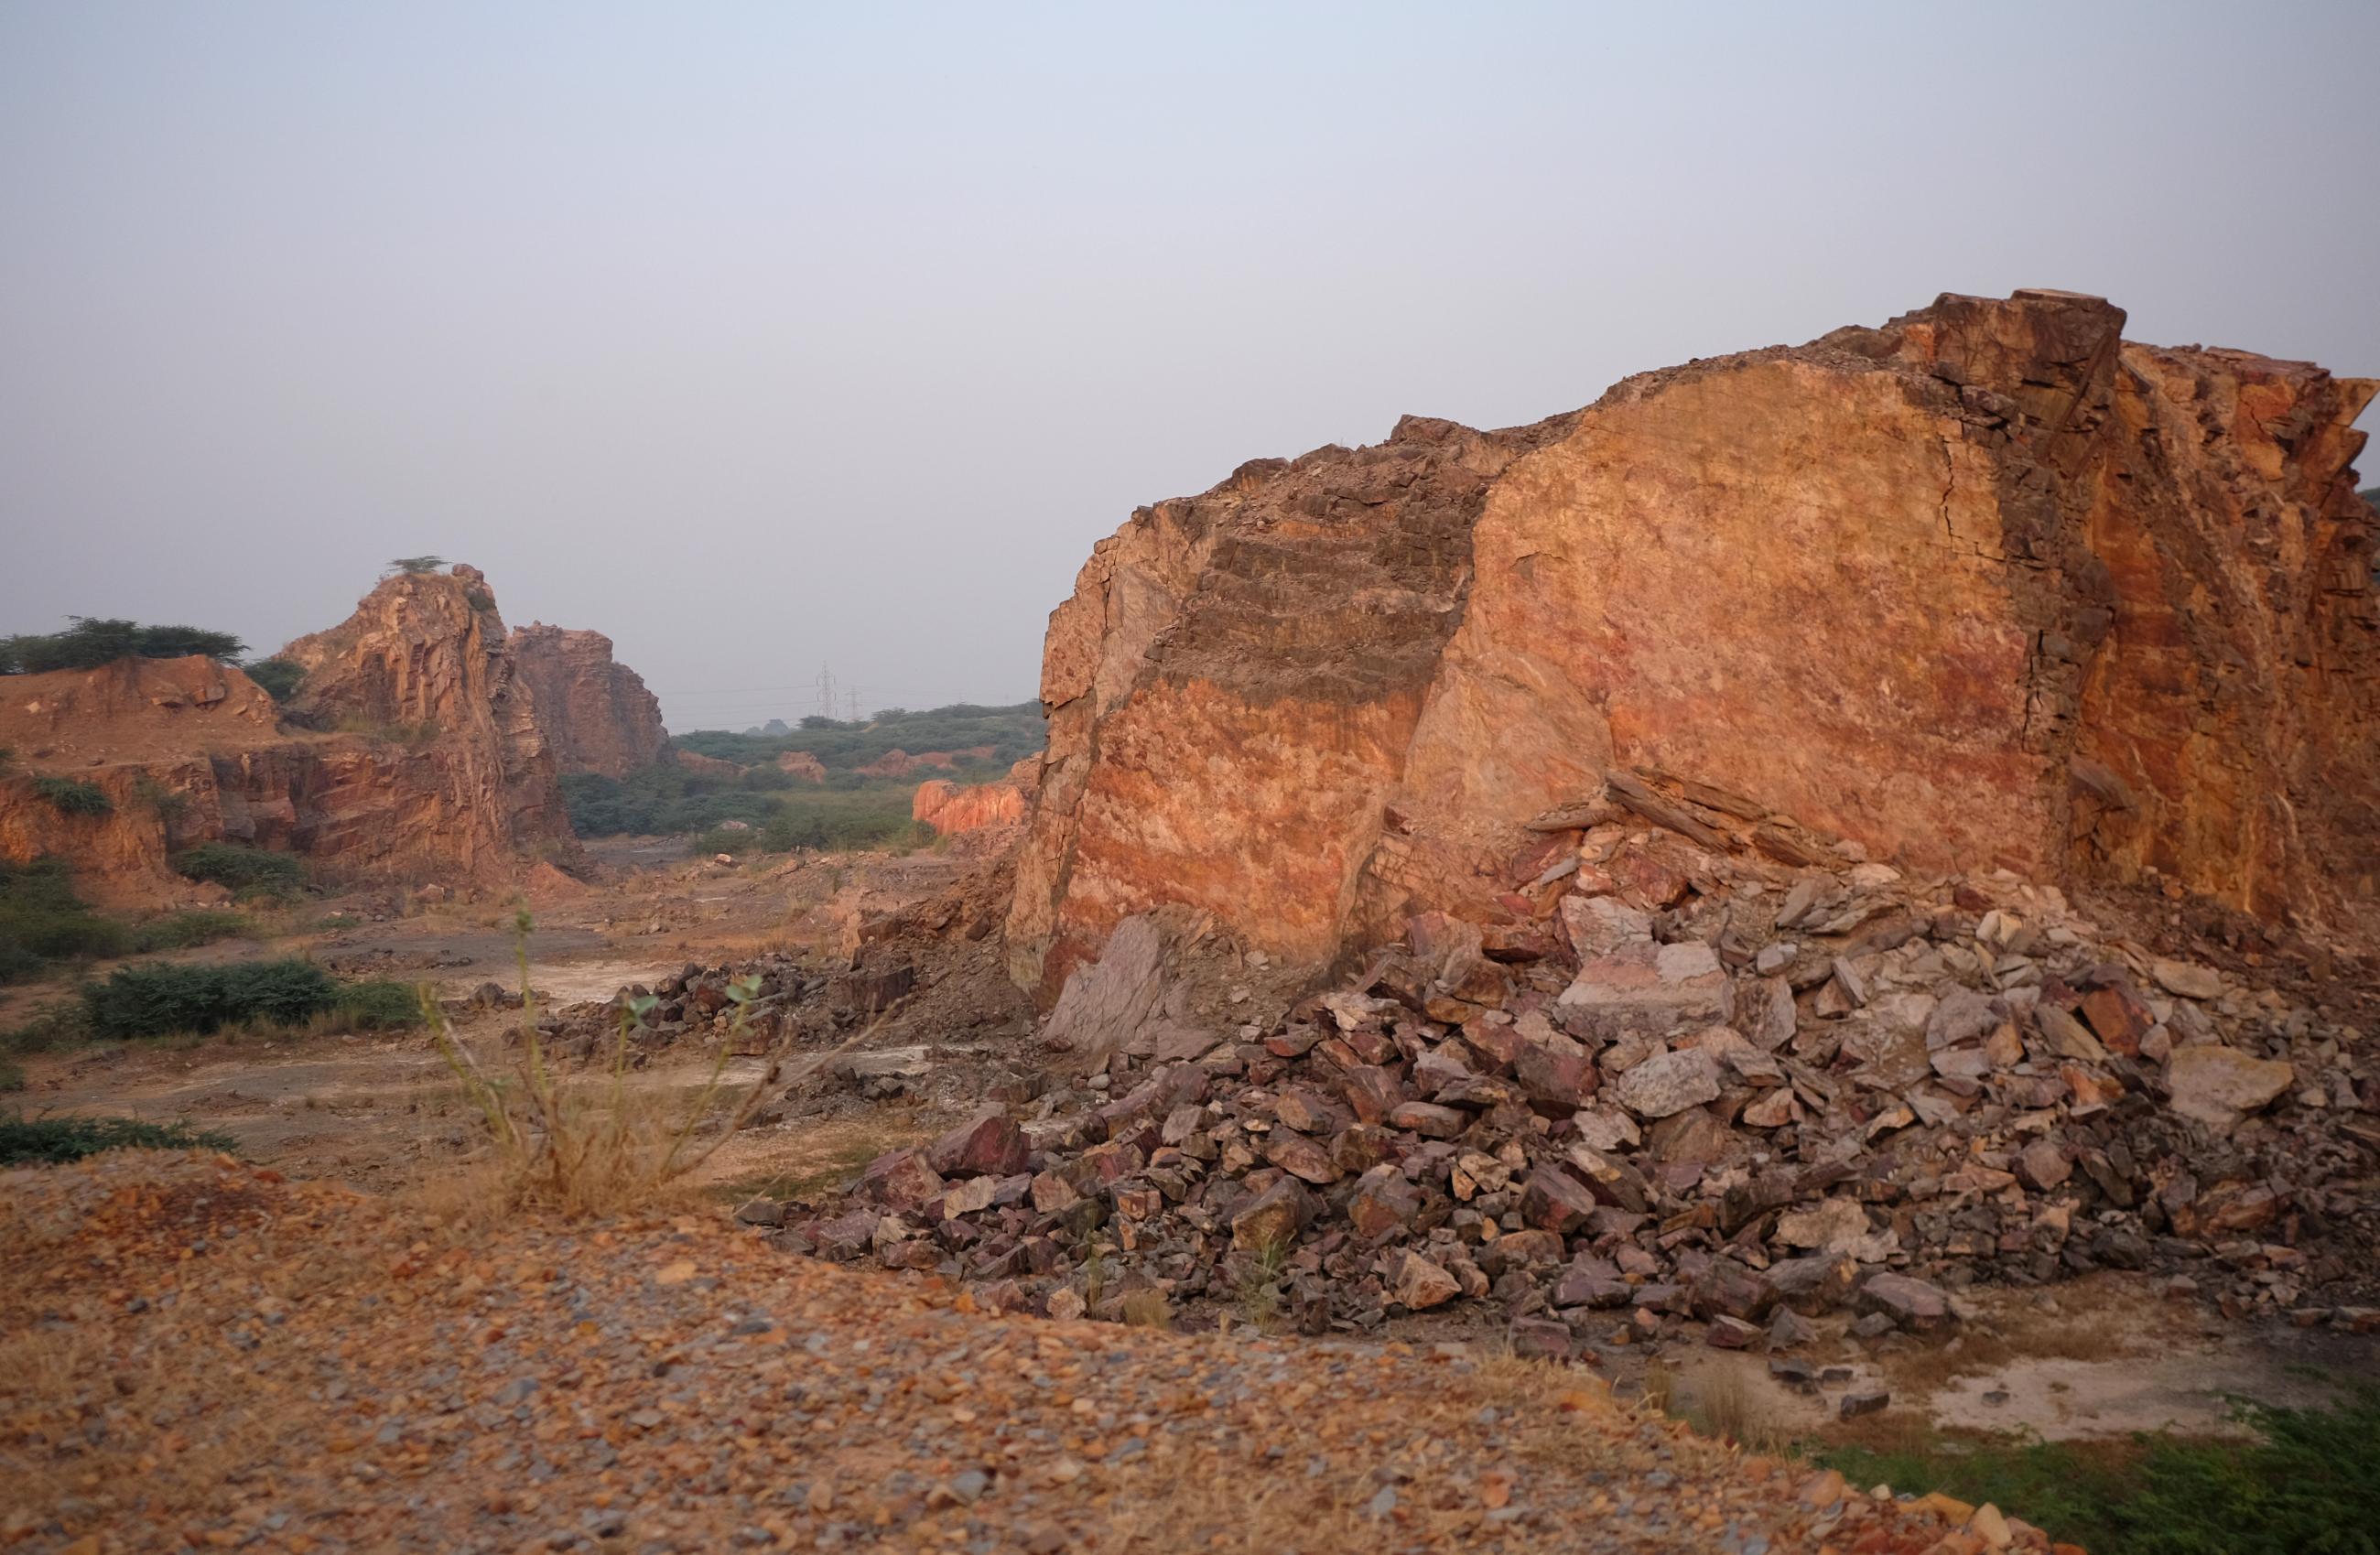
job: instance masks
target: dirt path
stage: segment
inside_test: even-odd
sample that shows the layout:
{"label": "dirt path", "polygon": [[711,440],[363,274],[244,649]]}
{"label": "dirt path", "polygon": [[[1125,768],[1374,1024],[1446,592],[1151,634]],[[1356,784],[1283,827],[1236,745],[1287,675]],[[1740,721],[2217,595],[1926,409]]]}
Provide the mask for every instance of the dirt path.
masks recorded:
{"label": "dirt path", "polygon": [[835,1549],[1370,1551],[1383,1549],[1913,1553],[1944,1532],[1925,1514],[1851,1495],[1821,1476],[1805,1500],[1792,1471],[1685,1436],[1671,1423],[1621,1408],[1587,1373],[1424,1348],[1288,1342],[980,1316],[950,1289],[785,1257],[706,1217],[589,1228],[512,1222],[466,1234],[402,1206],[205,1158],[120,1153],[82,1166],[0,1176],[10,1276],[0,1294],[0,1472],[9,1488],[0,1541],[77,1555],[234,1548],[270,1551]]}

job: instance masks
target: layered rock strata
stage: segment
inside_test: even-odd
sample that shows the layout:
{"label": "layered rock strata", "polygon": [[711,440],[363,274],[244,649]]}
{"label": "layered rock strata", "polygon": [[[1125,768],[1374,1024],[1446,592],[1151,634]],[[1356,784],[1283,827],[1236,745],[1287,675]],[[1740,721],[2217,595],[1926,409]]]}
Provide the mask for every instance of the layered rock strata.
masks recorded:
{"label": "layered rock strata", "polygon": [[1408,417],[1384,444],[1251,462],[1205,494],[1145,508],[1097,549],[1050,624],[1041,691],[1051,737],[1008,927],[1012,974],[1046,1002],[1121,918],[1170,902],[1205,909],[1257,947],[1315,964],[1391,936],[1420,908],[1490,922],[1510,917],[1491,881],[1533,816],[1588,793],[1612,766],[1656,769],[1739,794],[1760,818],[1791,817],[1911,867],[2003,867],[2041,884],[2160,879],[2261,916],[2372,944],[2380,880],[2380,612],[2373,583],[2374,512],[2355,496],[2356,418],[2380,385],[2242,352],[2127,344],[2121,310],[2095,298],[2031,290],[2004,300],[1950,297],[1888,323],[1627,379],[1587,410],[1496,433]]}

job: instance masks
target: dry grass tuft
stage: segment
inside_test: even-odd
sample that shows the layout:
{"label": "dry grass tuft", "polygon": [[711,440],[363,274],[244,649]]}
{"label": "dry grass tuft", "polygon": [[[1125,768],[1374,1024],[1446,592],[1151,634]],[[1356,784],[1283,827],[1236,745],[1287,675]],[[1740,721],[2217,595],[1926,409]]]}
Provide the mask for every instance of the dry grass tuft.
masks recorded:
{"label": "dry grass tuft", "polygon": [[[618,1216],[684,1200],[696,1173],[786,1079],[780,1063],[790,1039],[780,1036],[759,1055],[763,1072],[739,1094],[723,1082],[728,1063],[745,1045],[746,1012],[758,992],[758,978],[731,982],[732,1028],[705,1078],[690,1093],[627,1084],[627,1036],[656,1002],[642,998],[623,1009],[608,1075],[601,1078],[565,1078],[549,1062],[538,1028],[527,950],[530,918],[525,911],[515,920],[523,1000],[516,1044],[509,1068],[487,1065],[455,1035],[440,1005],[425,988],[421,1004],[437,1046],[484,1125],[490,1170],[469,1171],[443,1191],[450,1212],[460,1215],[540,1210],[575,1218]],[[807,1072],[870,1038],[873,1025],[834,1049],[808,1057],[801,1067]]]}

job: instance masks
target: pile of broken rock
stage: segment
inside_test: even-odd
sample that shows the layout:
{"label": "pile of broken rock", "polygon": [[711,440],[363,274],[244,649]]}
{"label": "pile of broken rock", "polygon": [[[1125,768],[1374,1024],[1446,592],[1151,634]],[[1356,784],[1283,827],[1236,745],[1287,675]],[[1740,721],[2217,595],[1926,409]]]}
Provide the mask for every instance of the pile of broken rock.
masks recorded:
{"label": "pile of broken rock", "polygon": [[1136,1288],[1184,1304],[1267,1293],[1305,1330],[1358,1330],[1467,1298],[1500,1303],[1521,1349],[1558,1354],[1702,1321],[1712,1343],[1797,1342],[1816,1312],[1855,1307],[1866,1330],[1949,1329],[1973,1282],[2037,1283],[2099,1268],[2153,1270],[2238,1315],[2257,1311],[2369,1329],[2374,1217],[2365,1187],[2380,1149],[2380,1088],[2355,1012],[2311,1001],[2312,981],[2277,957],[2230,971],[2159,956],[2084,919],[2059,892],[1998,874],[1920,881],[1722,795],[1651,774],[1613,772],[1602,796],[1534,822],[1538,842],[1511,862],[1508,921],[1485,927],[1427,913],[1351,983],[1229,1039],[1172,1027],[1111,1058],[1098,1086],[1052,1091],[1024,1119],[993,1111],[929,1145],[878,1159],[844,1199],[776,1231],[787,1247],[966,1280],[987,1306],[1115,1317]]}

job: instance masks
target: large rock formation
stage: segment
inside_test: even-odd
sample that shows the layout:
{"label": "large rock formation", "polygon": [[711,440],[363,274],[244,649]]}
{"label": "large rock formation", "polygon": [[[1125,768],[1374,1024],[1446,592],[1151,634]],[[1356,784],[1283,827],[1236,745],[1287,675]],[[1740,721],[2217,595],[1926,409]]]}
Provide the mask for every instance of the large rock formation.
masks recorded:
{"label": "large rock formation", "polygon": [[1171,902],[1208,909],[1253,946],[1318,963],[1434,906],[1486,921],[1512,910],[1497,878],[1531,817],[1594,790],[1610,768],[1663,770],[1916,866],[2004,866],[2046,883],[2164,878],[2242,909],[2370,939],[2380,877],[2380,621],[2372,577],[2374,514],[2354,493],[2355,419],[2380,385],[2236,351],[2146,347],[2121,340],[2122,311],[2097,298],[2032,290],[2004,300],[1949,297],[1888,324],[1631,378],[1586,410],[1499,433],[1407,418],[1383,445],[1249,463],[1208,493],[1144,509],[1098,548],[1050,624],[1042,690],[1051,737],[1008,929],[1013,974],[1046,1000],[1122,917]]}
{"label": "large rock formation", "polygon": [[633,670],[614,661],[613,641],[601,633],[534,624],[513,629],[511,644],[519,677],[528,685],[561,774],[596,773],[617,778],[656,763],[667,738],[658,701]]}
{"label": "large rock formation", "polygon": [[[517,679],[492,598],[477,570],[458,566],[453,575],[393,577],[369,594],[347,623],[284,649],[308,674],[285,709],[237,671],[205,659],[127,660],[91,671],[10,677],[0,685],[0,743],[14,753],[0,789],[0,855],[20,861],[46,854],[67,858],[95,900],[129,905],[171,900],[190,889],[170,868],[170,854],[205,841],[228,840],[308,856],[324,878],[501,884],[531,852],[567,862],[578,856],[529,691]],[[111,801],[103,814],[74,813],[39,794],[34,779],[67,775],[99,787]]]}

